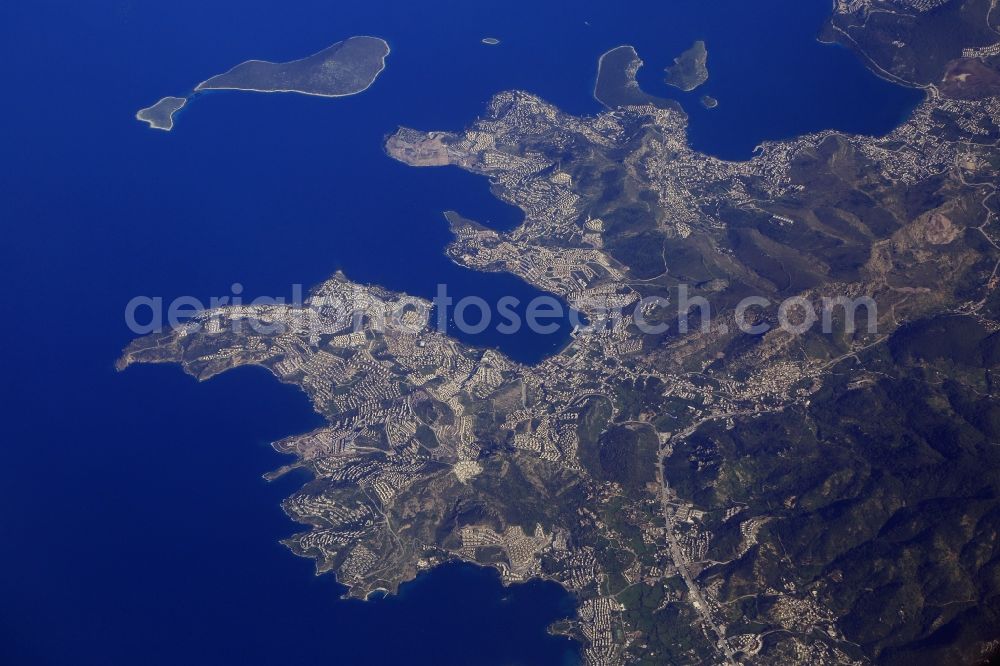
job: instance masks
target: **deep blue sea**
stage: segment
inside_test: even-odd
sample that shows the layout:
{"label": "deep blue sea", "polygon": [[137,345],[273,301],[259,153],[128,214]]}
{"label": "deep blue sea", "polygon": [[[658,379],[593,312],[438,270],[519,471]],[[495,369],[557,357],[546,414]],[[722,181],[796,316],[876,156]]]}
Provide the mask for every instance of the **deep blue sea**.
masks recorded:
{"label": "deep blue sea", "polygon": [[[251,368],[199,384],[171,367],[139,367],[117,374],[112,362],[133,336],[123,323],[124,304],[135,295],[222,297],[239,281],[246,296],[290,296],[293,284],[313,285],[340,268],[352,279],[430,297],[442,282],[456,295],[531,297],[537,291],[511,276],[472,273],[449,262],[441,252],[449,237],[441,212],[449,208],[499,227],[517,224],[517,212],[490,197],[486,181],[453,169],[411,170],[383,156],[381,138],[401,124],[423,129],[460,129],[481,112],[492,93],[514,87],[532,91],[576,114],[600,111],[591,95],[598,55],[619,44],[632,43],[647,63],[639,78],[650,92],[679,98],[689,111],[695,147],[729,159],[746,159],[758,142],[826,128],[875,133],[888,132],[920,100],[918,95],[871,76],[849,52],[814,41],[830,3],[823,0],[695,0],[651,2],[319,2],[172,0],[13,1],[0,3],[0,53],[6,65],[0,124],[0,256],[3,366],[0,381],[0,664],[108,665],[159,664],[574,664],[577,649],[567,640],[546,635],[547,624],[573,613],[572,600],[553,583],[503,588],[493,572],[454,564],[422,576],[394,598],[366,603],[339,601],[340,588],[277,543],[296,529],[278,507],[296,479],[266,485],[260,475],[282,463],[268,442],[319,425],[304,396]],[[383,36],[393,49],[383,76],[363,95],[339,100],[245,93],[203,94],[179,115],[174,132],[156,132],[133,119],[135,111],[249,58],[292,60],[356,33]],[[711,81],[690,96],[661,85],[662,68],[696,39],[707,40]],[[557,336],[484,334],[471,340],[531,363],[561,347],[566,328]],[[696,101],[705,92],[720,99],[720,108],[707,112]],[[502,39],[500,47],[480,45],[486,35]]]}

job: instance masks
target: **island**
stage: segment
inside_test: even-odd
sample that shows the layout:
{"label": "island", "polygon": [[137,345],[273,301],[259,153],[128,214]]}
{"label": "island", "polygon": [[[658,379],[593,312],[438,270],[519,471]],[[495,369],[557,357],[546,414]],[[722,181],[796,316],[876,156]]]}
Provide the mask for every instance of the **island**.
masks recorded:
{"label": "island", "polygon": [[481,42],[486,45],[491,45],[491,46],[500,44],[500,40],[496,38],[492,37],[486,37],[481,40]]}
{"label": "island", "polygon": [[280,63],[258,60],[249,60],[200,83],[184,97],[173,96],[165,97],[152,106],[140,110],[135,117],[154,128],[168,131],[173,128],[173,114],[182,108],[200,92],[215,90],[235,90],[270,93],[285,92],[332,98],[358,94],[368,89],[385,68],[390,49],[384,39],[368,36],[356,36],[336,43],[306,58]]}
{"label": "island", "polygon": [[700,100],[701,104],[707,109],[714,109],[719,105],[719,101],[715,98],[709,95],[703,95]]}
{"label": "island", "polygon": [[376,37],[360,36],[347,39],[305,58],[283,63],[255,60],[246,61],[224,73],[210,78],[196,86],[195,91],[227,89],[260,92],[290,92],[323,97],[341,97],[357,94],[368,89],[385,67],[385,60],[391,50],[384,40]]}
{"label": "island", "polygon": [[674,65],[666,67],[666,83],[687,92],[694,90],[705,83],[709,77],[707,66],[708,53],[705,42],[700,40],[674,60]]}
{"label": "island", "polygon": [[186,105],[187,99],[183,97],[168,96],[162,99],[152,106],[141,109],[136,114],[137,119],[148,124],[151,128],[169,131],[173,128],[173,118],[176,113]]}

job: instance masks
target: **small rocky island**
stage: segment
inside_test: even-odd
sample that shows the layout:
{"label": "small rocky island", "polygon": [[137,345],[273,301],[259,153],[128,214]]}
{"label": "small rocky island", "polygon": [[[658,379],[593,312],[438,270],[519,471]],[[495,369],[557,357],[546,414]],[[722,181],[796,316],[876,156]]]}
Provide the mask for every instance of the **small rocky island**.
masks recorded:
{"label": "small rocky island", "polygon": [[136,114],[137,119],[148,124],[152,128],[168,131],[172,129],[173,125],[173,115],[187,104],[187,99],[182,97],[177,97],[169,96],[162,99],[152,106],[139,110]]}
{"label": "small rocky island", "polygon": [[700,100],[700,101],[704,108],[709,109],[713,109],[719,106],[719,101],[715,98],[709,95],[703,95]]}
{"label": "small rocky island", "polygon": [[673,65],[666,68],[666,83],[687,92],[694,90],[705,83],[709,78],[707,63],[708,54],[705,42],[700,40],[695,42],[693,46],[676,58]]}
{"label": "small rocky island", "polygon": [[221,74],[212,77],[199,84],[184,97],[168,96],[153,105],[137,112],[136,117],[154,128],[169,131],[173,126],[173,114],[185,106],[197,93],[208,90],[239,90],[257,92],[289,92],[322,97],[342,97],[360,93],[370,87],[385,67],[385,62],[390,50],[389,45],[379,37],[358,36],[339,42],[305,58],[283,63],[255,60],[246,61]]}

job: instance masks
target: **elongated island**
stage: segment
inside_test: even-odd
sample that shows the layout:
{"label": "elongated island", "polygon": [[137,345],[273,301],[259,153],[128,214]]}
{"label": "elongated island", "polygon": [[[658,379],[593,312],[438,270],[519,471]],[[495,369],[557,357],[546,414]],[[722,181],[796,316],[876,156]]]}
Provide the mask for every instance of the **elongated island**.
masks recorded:
{"label": "elongated island", "polygon": [[155,128],[169,131],[173,126],[173,114],[185,105],[199,92],[210,90],[239,90],[255,92],[286,92],[325,97],[342,97],[361,93],[370,87],[385,68],[386,59],[390,51],[388,43],[379,37],[357,36],[336,43],[306,58],[285,62],[272,62],[260,60],[246,61],[221,74],[212,77],[200,83],[189,93],[183,97],[167,96],[151,106],[138,111],[135,117]]}

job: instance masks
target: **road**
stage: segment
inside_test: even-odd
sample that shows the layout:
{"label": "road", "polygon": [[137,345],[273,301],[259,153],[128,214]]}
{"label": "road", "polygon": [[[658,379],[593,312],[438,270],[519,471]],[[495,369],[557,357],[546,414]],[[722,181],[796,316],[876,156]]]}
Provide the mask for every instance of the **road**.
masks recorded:
{"label": "road", "polygon": [[666,526],[666,538],[671,558],[684,581],[693,605],[705,623],[712,631],[718,639],[717,645],[722,651],[725,657],[726,663],[735,666],[736,662],[735,654],[725,637],[723,632],[712,618],[707,604],[700,589],[689,570],[681,548],[673,531],[672,513],[669,501],[669,485],[664,476],[661,462],[657,460],[657,478],[660,485],[661,504]]}

